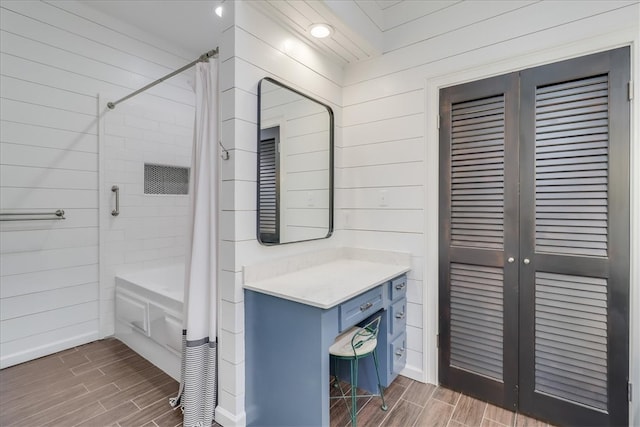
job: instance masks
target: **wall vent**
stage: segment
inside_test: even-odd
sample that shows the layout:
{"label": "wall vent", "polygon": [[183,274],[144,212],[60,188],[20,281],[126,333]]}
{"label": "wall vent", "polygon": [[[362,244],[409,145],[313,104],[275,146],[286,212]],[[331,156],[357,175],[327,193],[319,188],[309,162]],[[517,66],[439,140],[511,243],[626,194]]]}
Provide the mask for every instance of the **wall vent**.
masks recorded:
{"label": "wall vent", "polygon": [[188,195],[189,179],[189,175],[190,169],[185,167],[172,166],[152,164],[144,164],[144,194]]}

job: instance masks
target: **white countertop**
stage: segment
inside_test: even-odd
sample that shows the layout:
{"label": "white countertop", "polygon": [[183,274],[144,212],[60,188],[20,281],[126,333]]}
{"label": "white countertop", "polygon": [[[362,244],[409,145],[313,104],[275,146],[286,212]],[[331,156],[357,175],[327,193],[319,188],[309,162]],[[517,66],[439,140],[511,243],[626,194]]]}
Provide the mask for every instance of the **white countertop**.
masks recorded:
{"label": "white countertop", "polygon": [[331,308],[410,270],[409,263],[394,264],[353,259],[337,259],[317,265],[291,272],[260,280],[244,283],[244,288],[250,290],[325,309]]}

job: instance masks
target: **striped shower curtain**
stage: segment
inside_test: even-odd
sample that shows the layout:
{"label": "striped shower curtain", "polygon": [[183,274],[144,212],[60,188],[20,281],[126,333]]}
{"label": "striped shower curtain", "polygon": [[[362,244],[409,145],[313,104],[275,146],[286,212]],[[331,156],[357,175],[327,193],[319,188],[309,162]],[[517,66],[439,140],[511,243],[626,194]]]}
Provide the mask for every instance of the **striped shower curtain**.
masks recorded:
{"label": "striped shower curtain", "polygon": [[217,339],[216,335],[217,299],[217,174],[218,120],[217,116],[218,68],[217,58],[205,62],[197,63],[195,81],[196,105],[190,187],[191,207],[191,218],[185,268],[185,286],[182,370],[180,389],[177,397],[170,400],[172,405],[183,409],[183,426],[211,426],[217,401]]}

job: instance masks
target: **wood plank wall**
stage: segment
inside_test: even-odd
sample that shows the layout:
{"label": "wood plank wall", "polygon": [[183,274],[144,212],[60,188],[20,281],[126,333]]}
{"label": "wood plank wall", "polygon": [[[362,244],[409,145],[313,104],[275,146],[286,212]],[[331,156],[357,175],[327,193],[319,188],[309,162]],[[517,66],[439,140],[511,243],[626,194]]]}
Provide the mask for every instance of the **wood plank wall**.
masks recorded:
{"label": "wood plank wall", "polygon": [[[51,211],[64,208],[67,218],[63,221],[1,222],[0,227],[1,270],[0,305],[0,368],[93,340],[112,331],[113,301],[100,301],[99,276],[99,196],[98,95],[120,97],[193,60],[194,54],[182,51],[76,2],[3,1],[0,7],[0,126],[0,203],[2,211]],[[178,77],[152,89],[145,95],[149,102],[182,111],[193,109],[193,93],[184,76]],[[142,132],[143,123],[130,115],[127,120],[119,116],[123,124]],[[133,143],[131,131],[116,143]],[[138,219],[138,224],[130,224],[130,229],[139,229],[145,219]],[[118,169],[123,173],[138,174],[137,170]],[[115,119],[111,127],[112,133],[117,134]]]}
{"label": "wood plank wall", "polygon": [[[257,88],[260,78],[272,77],[311,96],[330,106],[334,110],[336,126],[335,133],[336,158],[340,157],[341,138],[342,68],[310,47],[246,2],[226,2],[229,6],[222,18],[224,22],[221,55],[222,142],[231,152],[231,159],[221,165],[221,222],[227,225],[220,228],[220,266],[221,318],[219,370],[220,374],[219,405],[216,415],[218,422],[231,425],[242,424],[244,415],[244,306],[242,284],[242,267],[272,259],[341,245],[340,224],[336,224],[336,231],[330,239],[268,247],[261,246],[256,239],[256,188]],[[340,181],[340,170],[336,168],[336,181]]]}

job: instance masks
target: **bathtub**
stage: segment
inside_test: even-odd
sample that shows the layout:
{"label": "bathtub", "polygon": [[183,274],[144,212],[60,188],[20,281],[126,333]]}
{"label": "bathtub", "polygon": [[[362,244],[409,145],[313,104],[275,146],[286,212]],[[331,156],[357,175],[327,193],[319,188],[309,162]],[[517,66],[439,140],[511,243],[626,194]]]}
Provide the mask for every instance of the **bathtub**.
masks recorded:
{"label": "bathtub", "polygon": [[115,277],[115,336],[131,348],[175,379],[180,382],[181,365],[184,270],[184,265],[177,264],[120,274]]}

